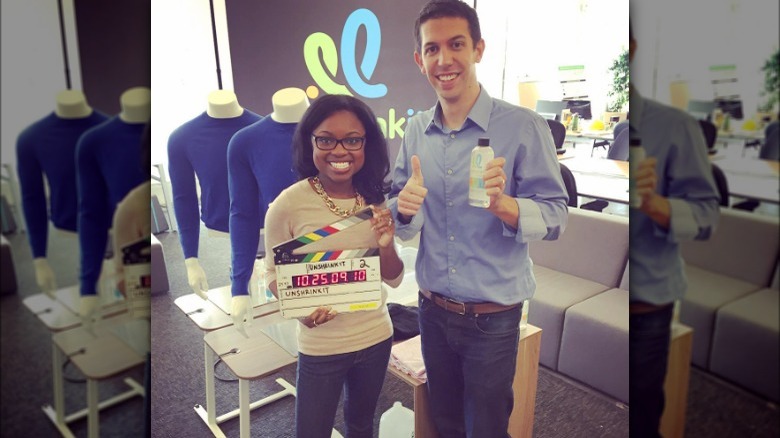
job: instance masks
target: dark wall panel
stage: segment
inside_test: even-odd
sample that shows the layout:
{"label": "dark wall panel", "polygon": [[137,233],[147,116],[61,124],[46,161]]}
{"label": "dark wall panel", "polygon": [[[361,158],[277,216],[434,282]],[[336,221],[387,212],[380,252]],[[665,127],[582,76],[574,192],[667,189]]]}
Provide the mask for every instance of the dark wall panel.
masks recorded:
{"label": "dark wall panel", "polygon": [[151,0],[75,0],[75,9],[83,89],[91,105],[109,114],[116,114],[120,111],[119,99],[122,92],[135,86],[151,86],[151,27],[150,22]]}

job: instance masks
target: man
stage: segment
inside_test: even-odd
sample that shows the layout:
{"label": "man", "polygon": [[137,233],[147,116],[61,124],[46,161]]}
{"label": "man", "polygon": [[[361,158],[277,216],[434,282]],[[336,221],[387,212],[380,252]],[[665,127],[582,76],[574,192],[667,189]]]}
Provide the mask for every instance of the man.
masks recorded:
{"label": "man", "polygon": [[[408,240],[421,231],[415,274],[420,288],[419,305],[423,355],[426,365],[432,418],[441,437],[506,437],[513,402],[512,384],[515,371],[522,301],[533,297],[535,282],[528,253],[528,242],[542,239],[555,240],[563,231],[567,217],[567,195],[561,176],[549,127],[544,119],[534,112],[490,97],[476,79],[476,66],[486,49],[475,10],[458,0],[433,0],[422,9],[415,24],[416,49],[414,60],[435,91],[439,101],[432,109],[410,118],[394,170],[390,204],[397,220],[397,236]],[[470,153],[481,137],[488,137],[497,157],[489,162],[483,178],[491,204],[485,209],[468,205]]]}
{"label": "man", "polygon": [[[719,197],[712,175],[702,131],[697,121],[685,112],[642,98],[631,86],[630,93],[631,112],[630,127],[632,136],[639,136],[649,158],[639,163],[636,178],[637,193],[641,198],[641,207],[630,210],[630,264],[631,268],[630,301],[630,396],[630,437],[660,437],[658,429],[664,405],[663,383],[665,379],[674,302],[682,297],[687,287],[679,247],[679,241],[695,239],[701,240],[709,238],[715,227],[719,216]],[[630,41],[629,59],[633,62],[636,45],[629,22]]]}

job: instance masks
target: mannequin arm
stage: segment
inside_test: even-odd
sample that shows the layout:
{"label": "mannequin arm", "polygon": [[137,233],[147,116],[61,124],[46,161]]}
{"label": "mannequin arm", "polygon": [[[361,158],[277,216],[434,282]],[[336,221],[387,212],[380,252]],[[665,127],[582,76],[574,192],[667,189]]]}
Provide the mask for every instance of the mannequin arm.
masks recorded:
{"label": "mannequin arm", "polygon": [[242,295],[238,296],[233,296],[232,299],[231,316],[232,316],[235,328],[240,331],[244,331],[244,326],[251,326],[253,317],[251,300],[251,296],[247,295]]}
{"label": "mannequin arm", "polygon": [[41,257],[34,259],[36,281],[41,290],[47,294],[50,298],[55,299],[54,292],[57,288],[56,281],[56,277],[47,260],[45,257]]}
{"label": "mannequin arm", "polygon": [[204,300],[208,300],[207,292],[209,289],[205,272],[199,263],[198,259],[193,257],[185,259],[185,265],[187,270],[188,282],[194,293]]}

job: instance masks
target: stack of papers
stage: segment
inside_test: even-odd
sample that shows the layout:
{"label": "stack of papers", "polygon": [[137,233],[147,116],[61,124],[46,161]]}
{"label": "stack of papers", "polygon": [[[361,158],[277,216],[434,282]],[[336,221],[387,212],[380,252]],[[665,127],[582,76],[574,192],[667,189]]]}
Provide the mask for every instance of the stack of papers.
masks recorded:
{"label": "stack of papers", "polygon": [[419,335],[396,344],[391,348],[390,364],[396,368],[421,382],[427,382],[427,376],[421,350],[421,339]]}

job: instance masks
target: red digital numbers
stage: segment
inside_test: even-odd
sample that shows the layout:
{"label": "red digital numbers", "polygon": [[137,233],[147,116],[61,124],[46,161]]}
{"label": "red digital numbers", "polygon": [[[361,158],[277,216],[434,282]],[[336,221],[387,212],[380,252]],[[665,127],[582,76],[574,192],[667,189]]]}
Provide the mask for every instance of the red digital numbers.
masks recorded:
{"label": "red digital numbers", "polygon": [[346,271],[327,273],[321,273],[304,275],[292,276],[293,287],[300,288],[298,287],[319,286],[366,281],[366,270],[357,270],[355,271]]}

